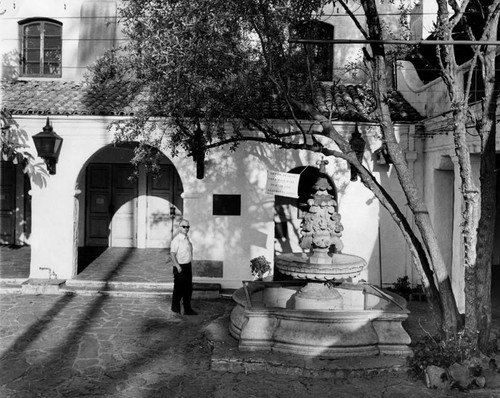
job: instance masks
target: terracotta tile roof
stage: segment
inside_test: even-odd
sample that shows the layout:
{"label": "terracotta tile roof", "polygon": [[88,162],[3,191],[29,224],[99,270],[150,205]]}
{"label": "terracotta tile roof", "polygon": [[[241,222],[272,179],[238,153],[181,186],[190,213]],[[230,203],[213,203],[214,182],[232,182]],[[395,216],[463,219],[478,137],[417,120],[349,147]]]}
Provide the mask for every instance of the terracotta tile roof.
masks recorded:
{"label": "terracotta tile roof", "polygon": [[62,81],[37,81],[33,80],[27,81],[18,80],[13,82],[2,81],[0,85],[2,93],[2,106],[8,109],[12,115],[20,114],[27,115],[31,114],[48,115],[92,115],[111,116],[115,115],[132,116],[137,110],[141,101],[145,98],[126,85],[107,85],[105,90],[93,90],[81,83]]}
{"label": "terracotta tile roof", "polygon": [[[106,86],[105,90],[92,90],[87,86],[80,83],[61,81],[24,81],[20,80],[13,82],[1,81],[0,86],[2,93],[2,105],[13,115],[27,115],[31,114],[46,115],[74,115],[131,116],[135,114],[146,99],[145,95],[134,88],[126,85],[111,84]],[[376,102],[371,91],[362,85],[337,85],[324,83],[317,89],[315,103],[319,110],[326,115],[331,114],[334,119],[346,121],[368,121],[373,122],[377,120],[375,112]],[[415,109],[396,91],[390,93],[388,100],[393,120],[399,122],[415,122],[422,119]],[[262,104],[263,114],[268,118],[286,118],[289,113],[285,103],[277,97],[273,97],[267,102]]]}
{"label": "terracotta tile roof", "polygon": [[[372,90],[360,85],[342,85],[331,83],[322,83],[316,88],[314,102],[321,113],[335,120],[348,121],[371,122],[376,122],[378,117],[375,111],[377,104]],[[391,91],[388,96],[387,100],[391,114],[392,120],[396,122],[415,122],[422,120],[422,116],[409,104],[399,92],[395,91]],[[264,107],[270,111],[271,117],[279,118],[289,113],[285,102],[274,96]],[[300,100],[305,100],[307,96],[305,88],[298,95]]]}

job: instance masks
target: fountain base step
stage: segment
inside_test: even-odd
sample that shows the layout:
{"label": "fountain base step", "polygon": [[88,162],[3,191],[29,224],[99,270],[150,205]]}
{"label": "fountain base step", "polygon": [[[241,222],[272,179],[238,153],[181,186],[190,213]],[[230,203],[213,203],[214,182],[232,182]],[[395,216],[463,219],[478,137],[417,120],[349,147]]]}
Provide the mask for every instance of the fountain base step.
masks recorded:
{"label": "fountain base step", "polygon": [[326,378],[336,381],[344,382],[348,380],[382,374],[405,373],[408,369],[406,358],[401,356],[387,355],[381,355],[369,357],[353,357],[336,360],[332,359],[327,361],[315,358],[294,356],[286,354],[259,351],[255,352],[242,352],[236,347],[228,346],[227,342],[215,342],[211,358],[211,370],[229,373],[243,373],[262,372],[279,375],[284,374],[310,378]]}

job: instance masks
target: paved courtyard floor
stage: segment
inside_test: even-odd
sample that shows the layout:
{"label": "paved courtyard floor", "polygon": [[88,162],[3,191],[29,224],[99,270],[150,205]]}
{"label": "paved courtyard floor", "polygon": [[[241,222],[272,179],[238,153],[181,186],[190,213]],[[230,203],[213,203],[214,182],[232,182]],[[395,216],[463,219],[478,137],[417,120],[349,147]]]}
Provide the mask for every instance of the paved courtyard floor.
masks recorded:
{"label": "paved courtyard floor", "polygon": [[[44,295],[0,294],[0,397],[126,397],[197,397],[234,398],[243,397],[376,397],[386,398],[439,397],[500,397],[500,391],[478,390],[469,392],[428,390],[421,381],[412,380],[403,371],[337,379],[330,377],[302,377],[289,370],[303,366],[304,360],[290,356],[268,355],[277,371],[262,371],[258,363],[262,355],[247,356],[246,372],[216,370],[216,360],[227,363],[238,358],[237,342],[228,335],[228,316],[235,303],[230,299],[195,300],[194,305],[201,315],[182,317],[170,312],[170,300],[166,297],[137,297],[98,295]],[[169,266],[164,265],[165,252],[115,249],[90,258],[90,263],[77,278],[87,280],[150,282],[169,281]],[[0,280],[25,279],[29,276],[29,248],[0,247]],[[410,316],[405,326],[414,341],[433,330],[426,302],[409,302]],[[500,337],[500,275],[498,271],[492,279],[493,333]]]}
{"label": "paved courtyard floor", "polygon": [[[0,300],[0,397],[214,397],[221,398],[246,397],[393,397],[500,397],[500,391],[477,391],[469,395],[455,391],[441,392],[426,389],[422,382],[412,380],[403,372],[341,380],[299,377],[292,374],[276,374],[268,372],[235,373],[211,370],[211,357],[214,345],[213,335],[227,335],[227,330],[214,331],[214,328],[227,328],[227,317],[234,305],[229,299],[207,300],[196,300],[194,304],[200,314],[196,316],[179,316],[169,312],[170,300],[163,298],[135,298],[104,296],[54,295],[1,295]],[[415,330],[425,325],[416,318],[426,313],[426,303],[418,303],[409,328]],[[235,345],[235,341],[226,341],[230,345]]]}

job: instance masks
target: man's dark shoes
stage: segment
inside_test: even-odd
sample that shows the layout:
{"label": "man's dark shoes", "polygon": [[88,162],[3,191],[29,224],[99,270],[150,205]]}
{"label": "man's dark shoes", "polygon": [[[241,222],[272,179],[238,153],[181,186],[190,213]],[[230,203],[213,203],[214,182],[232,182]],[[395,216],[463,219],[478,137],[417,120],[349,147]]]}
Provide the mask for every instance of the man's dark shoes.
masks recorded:
{"label": "man's dark shoes", "polygon": [[177,313],[181,314],[179,313],[181,312],[180,309],[176,308],[171,308],[172,312]]}
{"label": "man's dark shoes", "polygon": [[187,310],[185,311],[185,315],[197,315],[199,314],[195,311],[191,309],[192,310]]}

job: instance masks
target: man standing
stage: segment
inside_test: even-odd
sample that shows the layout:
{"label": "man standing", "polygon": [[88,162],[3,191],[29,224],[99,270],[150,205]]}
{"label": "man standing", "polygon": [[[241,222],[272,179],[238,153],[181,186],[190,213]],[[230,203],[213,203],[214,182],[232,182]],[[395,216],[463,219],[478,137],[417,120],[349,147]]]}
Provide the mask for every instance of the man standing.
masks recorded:
{"label": "man standing", "polygon": [[173,312],[180,313],[180,303],[182,297],[184,308],[185,315],[198,315],[191,307],[192,285],[192,264],[193,248],[188,236],[190,226],[189,221],[182,219],[179,224],[180,230],[171,243],[170,255],[173,262],[174,286],[171,308]]}

